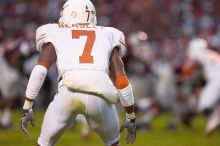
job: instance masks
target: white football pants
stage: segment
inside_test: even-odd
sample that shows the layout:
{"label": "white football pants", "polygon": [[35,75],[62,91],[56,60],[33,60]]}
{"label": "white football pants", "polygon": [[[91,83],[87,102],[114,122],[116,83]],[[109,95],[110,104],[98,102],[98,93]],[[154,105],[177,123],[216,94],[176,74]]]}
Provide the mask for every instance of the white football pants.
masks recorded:
{"label": "white football pants", "polygon": [[71,124],[75,118],[79,114],[83,114],[94,131],[99,135],[106,146],[111,145],[116,142],[120,139],[119,131],[119,127],[118,114],[114,104],[109,104],[101,98],[94,95],[79,93],[69,91],[65,86],[61,85],[58,89],[58,93],[55,95],[54,99],[50,104],[45,114],[42,126],[41,133],[38,139],[38,144],[42,146],[54,146],[57,141],[64,132]]}
{"label": "white football pants", "polygon": [[201,95],[199,99],[198,105],[198,109],[201,113],[204,109],[207,109],[215,107],[220,99],[220,79],[218,76],[218,78],[210,80],[209,80],[202,91]]}

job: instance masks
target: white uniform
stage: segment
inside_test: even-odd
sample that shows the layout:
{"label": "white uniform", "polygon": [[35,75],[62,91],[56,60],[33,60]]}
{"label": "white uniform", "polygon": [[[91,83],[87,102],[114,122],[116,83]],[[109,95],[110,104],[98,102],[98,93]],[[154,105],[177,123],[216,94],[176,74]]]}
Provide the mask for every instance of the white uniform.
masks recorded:
{"label": "white uniform", "polygon": [[202,111],[207,108],[213,108],[216,104],[220,98],[220,55],[216,52],[206,48],[207,49],[195,48],[189,48],[188,53],[189,58],[193,60],[198,62],[203,65],[204,73],[207,80],[207,83],[203,90],[199,99],[198,107],[199,111]]}
{"label": "white uniform", "polygon": [[16,88],[17,87],[13,85],[17,82],[18,82],[19,77],[18,74],[15,69],[11,68],[4,58],[0,53],[0,91],[3,97],[6,98],[14,98],[15,96],[18,92]]}
{"label": "white uniform", "polygon": [[[110,145],[119,140],[119,132],[117,111],[113,103],[117,101],[117,96],[114,96],[115,92],[114,89],[115,89],[108,76],[109,70],[109,59],[112,51],[115,46],[119,46],[121,55],[123,56],[125,52],[124,41],[124,34],[115,28],[107,27],[101,27],[97,26],[94,28],[86,25],[82,26],[68,27],[61,26],[57,24],[48,24],[38,28],[36,35],[37,45],[37,50],[40,51],[42,45],[51,41],[55,48],[57,57],[57,65],[60,77],[62,76],[64,79],[60,81],[57,94],[49,106],[45,115],[40,136],[38,140],[38,143],[43,146],[53,146],[55,143],[65,130],[72,122],[78,114],[83,114],[91,126],[99,135],[106,145]],[[112,97],[103,93],[103,98],[100,98],[102,94],[96,94],[96,90],[103,89],[99,92],[105,92],[105,89],[110,87],[113,92]],[[95,86],[96,88],[87,87],[87,85]],[[107,78],[103,80],[99,76],[99,75]],[[90,80],[88,77],[98,79],[96,80]],[[74,83],[69,86],[65,82]],[[75,88],[76,83],[79,87]],[[97,78],[94,74],[98,74]],[[71,73],[67,75],[66,73]]]}

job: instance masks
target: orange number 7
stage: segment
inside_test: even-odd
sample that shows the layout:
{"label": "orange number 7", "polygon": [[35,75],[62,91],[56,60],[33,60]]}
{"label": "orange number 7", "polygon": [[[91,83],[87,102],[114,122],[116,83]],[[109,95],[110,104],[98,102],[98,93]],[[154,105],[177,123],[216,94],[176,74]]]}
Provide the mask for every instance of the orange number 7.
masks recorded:
{"label": "orange number 7", "polygon": [[94,44],[94,42],[96,38],[95,31],[83,30],[72,30],[72,38],[75,39],[79,39],[81,35],[82,36],[87,36],[87,40],[84,48],[83,53],[80,57],[79,55],[79,62],[82,63],[93,63],[93,56],[91,56],[91,52]]}

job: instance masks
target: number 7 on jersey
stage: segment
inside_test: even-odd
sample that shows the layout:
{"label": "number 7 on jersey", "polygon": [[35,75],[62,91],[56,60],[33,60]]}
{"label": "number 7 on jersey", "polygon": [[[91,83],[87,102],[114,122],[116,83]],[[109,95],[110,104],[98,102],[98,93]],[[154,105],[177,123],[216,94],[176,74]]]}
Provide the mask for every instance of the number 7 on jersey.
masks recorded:
{"label": "number 7 on jersey", "polygon": [[92,49],[94,44],[94,42],[96,38],[95,31],[83,30],[72,30],[72,38],[75,39],[79,39],[81,35],[82,36],[87,36],[87,38],[83,52],[81,56],[79,56],[79,62],[82,63],[91,63],[95,62],[93,60],[93,56],[91,54]]}

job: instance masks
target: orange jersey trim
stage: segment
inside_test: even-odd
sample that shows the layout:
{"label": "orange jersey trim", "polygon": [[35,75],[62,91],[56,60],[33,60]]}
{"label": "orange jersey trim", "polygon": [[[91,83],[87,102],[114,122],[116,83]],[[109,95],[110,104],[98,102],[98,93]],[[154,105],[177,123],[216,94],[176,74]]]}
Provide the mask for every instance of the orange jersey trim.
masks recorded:
{"label": "orange jersey trim", "polygon": [[36,64],[43,66],[48,69],[49,67],[49,65],[44,61],[40,61]]}
{"label": "orange jersey trim", "polygon": [[46,33],[45,33],[41,35],[35,40],[38,42],[44,38],[46,37]]}
{"label": "orange jersey trim", "polygon": [[119,42],[124,46],[125,46],[125,43],[120,40]]}
{"label": "orange jersey trim", "polygon": [[117,89],[123,89],[129,85],[129,81],[127,77],[128,76],[118,76],[115,81],[115,85]]}

